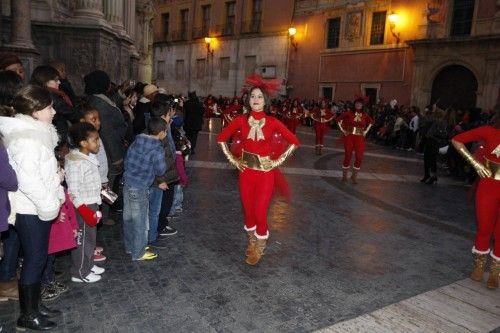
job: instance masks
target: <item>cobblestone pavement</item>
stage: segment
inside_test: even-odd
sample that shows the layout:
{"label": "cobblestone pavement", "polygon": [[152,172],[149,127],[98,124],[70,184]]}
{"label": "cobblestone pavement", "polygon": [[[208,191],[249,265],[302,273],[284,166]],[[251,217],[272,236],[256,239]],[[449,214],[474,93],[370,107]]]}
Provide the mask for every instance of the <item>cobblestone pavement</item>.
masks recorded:
{"label": "cobblestone pavement", "polygon": [[[380,177],[364,177],[358,185],[341,183],[337,177],[342,158],[340,142],[332,136],[327,139],[329,147],[320,158],[314,154],[312,129],[301,127],[299,135],[303,145],[285,168],[293,195],[291,204],[275,199],[269,211],[270,234],[269,247],[262,262],[255,268],[244,264],[245,236],[242,227],[242,215],[237,186],[237,171],[228,168],[211,132],[200,132],[197,150],[188,169],[190,183],[185,192],[184,213],[172,223],[180,232],[164,241],[165,249],[158,250],[159,258],[151,262],[132,262],[124,252],[121,239],[121,225],[103,226],[98,230],[98,244],[103,246],[108,259],[104,264],[107,272],[99,283],[83,285],[69,282],[71,290],[49,305],[65,312],[59,320],[58,332],[302,332],[320,329],[466,278],[470,269],[472,241],[475,227],[473,202],[467,199],[471,188],[452,182],[441,182],[432,186],[420,184],[417,180],[423,166],[416,153],[402,152],[370,144],[362,172]],[[18,304],[11,301],[0,303],[0,319],[4,324],[4,332],[12,332],[18,312]],[[66,272],[70,258],[63,256],[57,260],[58,269]],[[217,132],[218,119],[208,128]],[[316,170],[331,170],[328,174],[318,175]]]}

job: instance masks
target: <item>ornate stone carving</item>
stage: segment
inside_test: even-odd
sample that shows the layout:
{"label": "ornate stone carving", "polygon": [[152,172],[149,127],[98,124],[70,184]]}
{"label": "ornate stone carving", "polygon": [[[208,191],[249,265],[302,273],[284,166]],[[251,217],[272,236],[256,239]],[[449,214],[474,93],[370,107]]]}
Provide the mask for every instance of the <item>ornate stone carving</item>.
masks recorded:
{"label": "ornate stone carving", "polygon": [[355,39],[360,37],[363,11],[355,11],[357,12],[353,12],[347,13],[346,18],[345,36],[349,41],[353,41]]}

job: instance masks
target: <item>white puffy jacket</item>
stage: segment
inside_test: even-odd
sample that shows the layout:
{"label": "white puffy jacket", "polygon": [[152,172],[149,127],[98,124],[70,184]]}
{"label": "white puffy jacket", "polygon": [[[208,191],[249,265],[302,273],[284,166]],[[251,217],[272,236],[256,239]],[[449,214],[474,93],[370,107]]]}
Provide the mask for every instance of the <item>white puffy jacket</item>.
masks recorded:
{"label": "white puffy jacket", "polygon": [[18,114],[15,118],[0,117],[0,131],[4,137],[4,143],[7,149],[10,163],[16,172],[19,185],[18,190],[15,194],[15,208],[17,214],[36,215],[43,221],[49,221],[55,219],[65,198],[58,174],[58,166],[54,151],[58,141],[57,131],[53,125],[44,123],[29,116]]}

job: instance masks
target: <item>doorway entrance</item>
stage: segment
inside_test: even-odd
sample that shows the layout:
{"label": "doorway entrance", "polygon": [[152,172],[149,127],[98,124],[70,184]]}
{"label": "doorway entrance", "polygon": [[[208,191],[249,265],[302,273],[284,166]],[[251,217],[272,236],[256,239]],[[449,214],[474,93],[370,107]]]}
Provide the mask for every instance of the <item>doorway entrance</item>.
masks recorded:
{"label": "doorway entrance", "polygon": [[476,78],[472,71],[465,67],[460,65],[452,65],[447,67],[446,67],[437,74],[433,82],[430,104],[437,103],[438,106],[443,109],[449,108],[466,109],[472,108],[476,106],[478,83]]}

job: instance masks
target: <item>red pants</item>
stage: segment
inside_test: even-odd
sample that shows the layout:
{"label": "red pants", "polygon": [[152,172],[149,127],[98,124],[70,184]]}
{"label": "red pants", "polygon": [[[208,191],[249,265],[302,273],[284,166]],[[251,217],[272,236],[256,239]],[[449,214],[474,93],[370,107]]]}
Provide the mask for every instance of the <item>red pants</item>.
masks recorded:
{"label": "red pants", "polygon": [[354,168],[359,170],[362,162],[365,149],[365,140],[364,136],[350,134],[344,137],[344,147],[345,153],[343,165],[345,169],[349,168],[352,155],[354,149],[355,155]]}
{"label": "red pants", "polygon": [[316,122],[314,125],[314,127],[316,135],[316,145],[323,145],[324,141],[324,137],[326,133],[328,128],[328,125],[329,124]]}
{"label": "red pants", "polygon": [[477,230],[475,241],[475,249],[481,252],[485,252],[489,250],[492,235],[495,239],[493,250],[493,255],[500,259],[500,180],[496,180],[492,178],[481,178],[477,188],[475,200],[476,208]]}
{"label": "red pants", "polygon": [[245,218],[245,229],[248,231],[256,229],[256,236],[264,239],[268,237],[267,214],[268,208],[273,194],[274,180],[275,175],[274,172],[265,172],[246,168],[243,172],[240,173],[239,182],[240,192]]}

